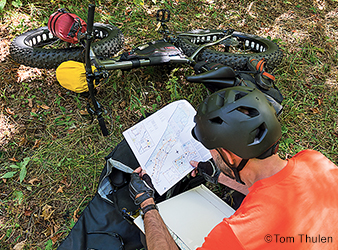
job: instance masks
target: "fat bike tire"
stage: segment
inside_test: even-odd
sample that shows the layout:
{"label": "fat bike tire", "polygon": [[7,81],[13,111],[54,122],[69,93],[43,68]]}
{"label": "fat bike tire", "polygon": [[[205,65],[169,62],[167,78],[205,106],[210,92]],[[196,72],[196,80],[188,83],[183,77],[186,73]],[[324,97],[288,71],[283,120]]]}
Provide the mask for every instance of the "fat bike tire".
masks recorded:
{"label": "fat bike tire", "polygon": [[[249,58],[253,58],[260,59],[264,58],[267,60],[266,67],[267,70],[271,71],[277,67],[281,63],[283,56],[283,54],[278,45],[268,39],[264,38],[254,35],[238,32],[235,31],[232,35],[239,43],[239,45],[249,51],[251,53],[235,53],[219,51],[214,50],[209,48],[201,51],[198,56],[197,61],[206,61],[210,62],[221,63],[227,66],[231,67],[236,70],[241,70],[245,71],[249,70],[247,64]],[[182,36],[178,38],[176,45],[181,48],[184,54],[191,56],[198,48],[197,44],[193,43],[193,39],[189,37]]]}
{"label": "fat bike tire", "polygon": [[[49,46],[60,40],[52,35],[46,26],[28,31],[16,37],[10,45],[10,55],[14,61],[15,61],[26,66],[35,67],[43,69],[55,69],[64,61],[72,60],[80,62],[84,62],[85,58],[84,47],[80,45],[76,45],[75,47],[57,48],[46,48],[47,44]],[[92,44],[92,49],[97,56],[107,58],[112,56],[122,49],[124,42],[124,37],[121,31],[117,27],[107,24],[95,23],[93,28],[95,40]],[[66,42],[60,42],[64,44]]]}

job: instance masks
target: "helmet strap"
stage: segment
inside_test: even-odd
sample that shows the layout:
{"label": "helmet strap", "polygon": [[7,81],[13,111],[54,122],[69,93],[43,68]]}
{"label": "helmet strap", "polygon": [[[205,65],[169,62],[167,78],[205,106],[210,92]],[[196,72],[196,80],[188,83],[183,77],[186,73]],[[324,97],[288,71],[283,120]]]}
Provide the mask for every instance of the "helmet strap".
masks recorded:
{"label": "helmet strap", "polygon": [[237,168],[235,167],[232,168],[233,172],[235,173],[236,181],[240,183],[245,185],[245,184],[241,179],[239,173],[245,166],[249,160],[250,159],[242,159],[240,163]]}
{"label": "helmet strap", "polygon": [[271,156],[272,155],[276,154],[278,150],[279,146],[279,141],[278,141],[267,150],[259,156],[256,158],[260,159],[264,159]]}
{"label": "helmet strap", "polygon": [[240,183],[245,185],[245,184],[241,179],[239,173],[245,166],[247,163],[249,159],[242,159],[238,167],[234,167],[233,165],[227,163],[224,158],[219,149],[217,148],[216,150],[219,154],[221,157],[223,161],[233,172],[235,176],[235,180]]}

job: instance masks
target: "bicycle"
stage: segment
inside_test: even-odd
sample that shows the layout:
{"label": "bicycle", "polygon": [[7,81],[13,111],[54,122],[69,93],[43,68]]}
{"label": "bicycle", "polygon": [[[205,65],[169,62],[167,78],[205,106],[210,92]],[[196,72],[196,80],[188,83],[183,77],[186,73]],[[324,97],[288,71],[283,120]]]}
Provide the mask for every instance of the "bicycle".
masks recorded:
{"label": "bicycle", "polygon": [[[84,62],[89,93],[94,110],[88,107],[88,111],[98,119],[103,135],[109,135],[102,116],[103,110],[100,104],[96,101],[94,93],[94,79],[97,83],[102,79],[108,77],[110,71],[118,69],[127,70],[140,67],[167,64],[187,65],[194,67],[196,75],[186,77],[187,81],[201,83],[213,92],[226,87],[241,85],[247,85],[258,88],[262,91],[273,105],[279,114],[282,109],[281,103],[283,97],[273,82],[275,77],[264,70],[273,70],[281,61],[283,55],[278,46],[273,42],[264,38],[231,30],[196,30],[178,33],[171,32],[166,24],[170,19],[170,12],[166,10],[158,10],[156,17],[160,25],[158,32],[163,35],[163,39],[150,42],[136,47],[129,52],[125,52],[120,55],[113,57],[123,47],[124,37],[121,31],[115,26],[94,22],[95,5],[88,6],[87,30],[82,39],[79,46],[63,48],[45,48],[44,46],[53,44],[60,40],[51,34],[47,26],[25,32],[14,39],[10,46],[10,55],[16,61],[27,66],[43,68],[56,68],[62,63],[70,60]],[[208,48],[220,44],[224,46],[224,51],[218,51]],[[237,48],[241,53],[233,52],[231,48]],[[92,65],[96,65],[96,70],[92,71]],[[250,74],[254,74],[255,79],[249,77]]]}

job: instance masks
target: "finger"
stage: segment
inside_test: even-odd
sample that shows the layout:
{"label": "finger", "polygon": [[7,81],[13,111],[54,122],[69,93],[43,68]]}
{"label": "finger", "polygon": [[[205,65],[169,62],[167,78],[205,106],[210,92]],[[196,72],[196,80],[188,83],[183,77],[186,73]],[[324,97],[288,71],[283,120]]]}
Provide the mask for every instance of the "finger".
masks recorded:
{"label": "finger", "polygon": [[193,177],[196,177],[197,173],[197,170],[195,168],[191,173],[192,178]]}
{"label": "finger", "polygon": [[147,172],[143,169],[142,168],[140,175],[141,176],[145,175],[146,173]]}
{"label": "finger", "polygon": [[192,160],[190,162],[191,166],[194,166],[192,167],[197,168],[199,162]]}
{"label": "finger", "polygon": [[142,178],[147,184],[150,188],[154,189],[154,187],[151,180],[150,176],[148,174],[144,174]]}
{"label": "finger", "polygon": [[143,168],[139,167],[132,172],[136,173],[141,173],[142,169]]}
{"label": "finger", "polygon": [[138,194],[134,197],[137,198],[143,195],[144,193],[145,192]]}

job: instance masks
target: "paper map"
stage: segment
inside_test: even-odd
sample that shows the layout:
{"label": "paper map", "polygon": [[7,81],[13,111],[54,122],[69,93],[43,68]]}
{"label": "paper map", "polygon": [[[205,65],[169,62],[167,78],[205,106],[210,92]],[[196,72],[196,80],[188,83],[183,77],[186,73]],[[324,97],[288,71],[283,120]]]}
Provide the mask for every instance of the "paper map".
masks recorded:
{"label": "paper map", "polygon": [[196,112],[189,102],[182,100],[171,103],[124,132],[123,134],[134,153],[141,166],[151,178],[155,188],[160,195],[164,193],[186,175],[194,169],[189,162],[190,160],[205,161],[211,158],[209,151],[200,143],[193,138],[191,134],[191,130],[194,126],[193,118]]}

